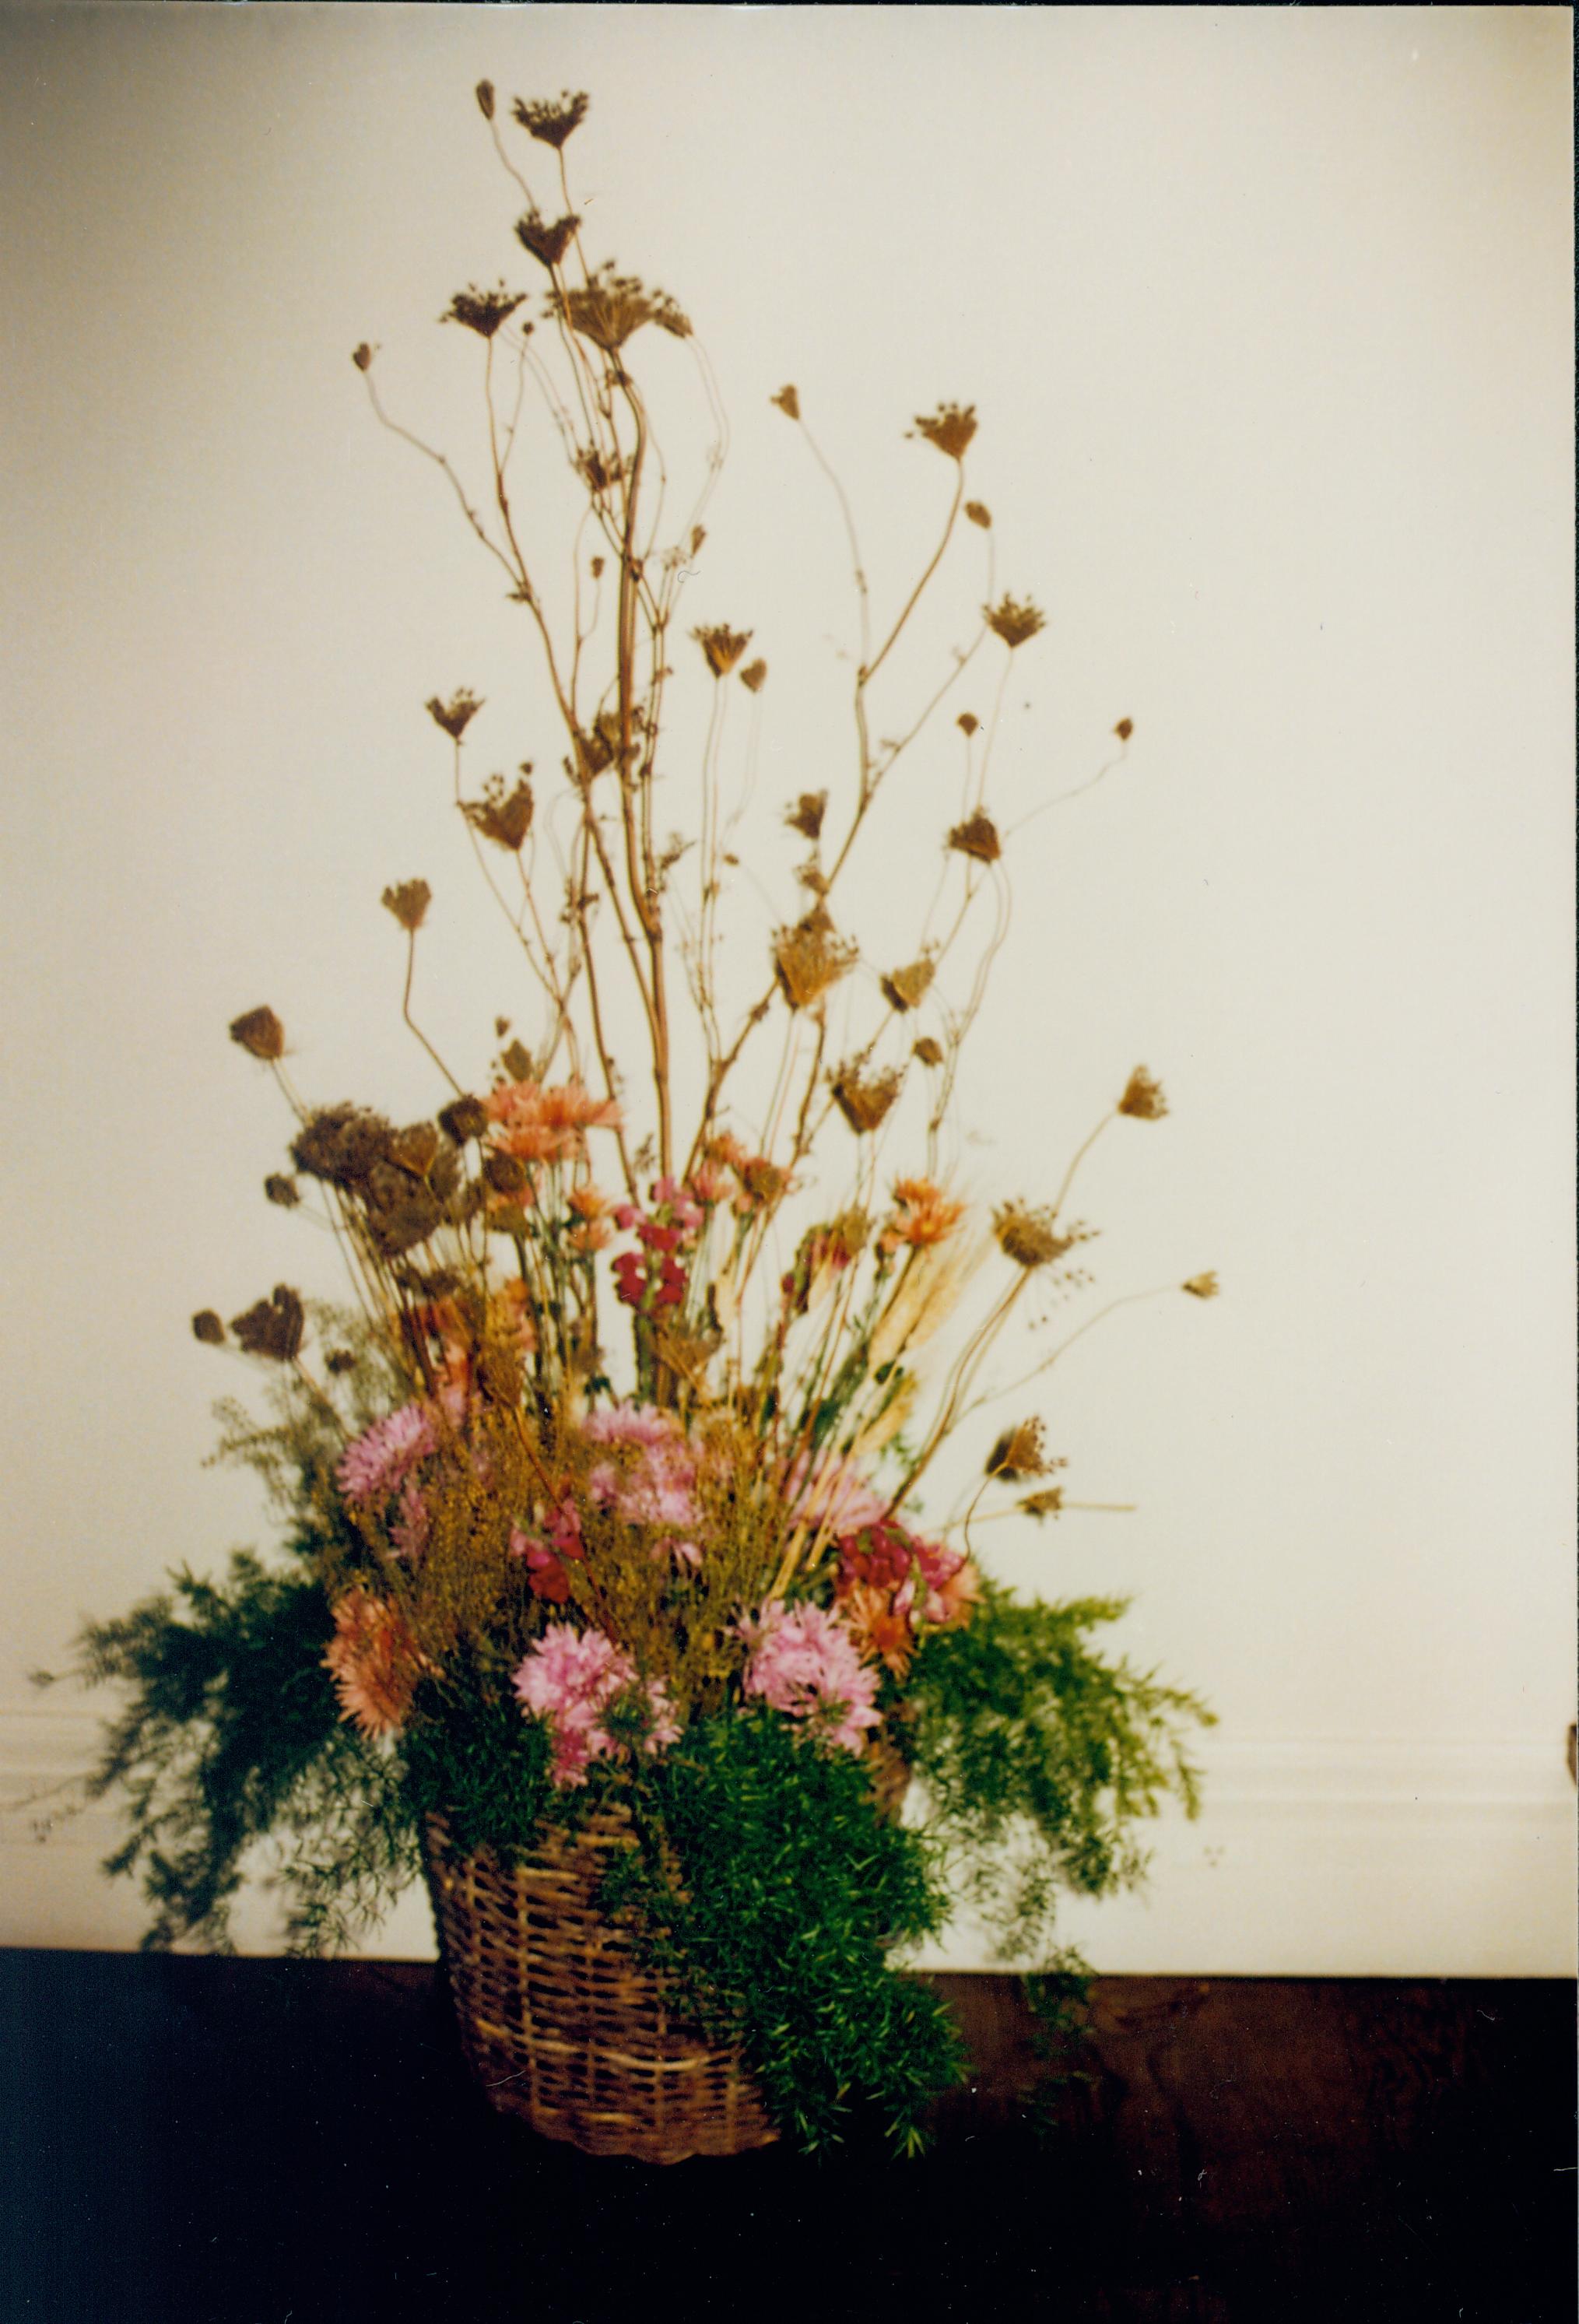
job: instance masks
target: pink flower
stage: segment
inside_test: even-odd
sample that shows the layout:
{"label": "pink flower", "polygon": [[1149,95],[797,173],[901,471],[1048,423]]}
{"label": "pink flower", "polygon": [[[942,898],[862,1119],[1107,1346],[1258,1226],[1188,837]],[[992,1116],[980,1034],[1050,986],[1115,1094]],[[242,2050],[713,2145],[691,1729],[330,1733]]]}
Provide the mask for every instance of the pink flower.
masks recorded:
{"label": "pink flower", "polygon": [[549,1088],[527,1080],[493,1090],[483,1102],[494,1126],[493,1146],[526,1162],[578,1159],[585,1152],[585,1131],[590,1128],[616,1128],[620,1122],[619,1107],[611,1101],[596,1101],[577,1082]]}
{"label": "pink flower", "polygon": [[655,1445],[674,1440],[683,1432],[679,1416],[650,1405],[635,1405],[627,1402],[591,1412],[582,1423],[582,1434],[592,1442]]}
{"label": "pink flower", "polygon": [[776,1600],[765,1605],[757,1617],[743,1618],[738,1629],[752,1651],[742,1682],[746,1694],[760,1694],[774,1710],[814,1721],[824,1739],[839,1748],[857,1752],[863,1748],[863,1731],[882,1723],[874,1707],[878,1674],[861,1662],[854,1640],[837,1617],[813,1604],[802,1604],[790,1609]]}
{"label": "pink flower", "polygon": [[888,1508],[888,1498],[876,1492],[854,1463],[830,1456],[813,1469],[809,1456],[804,1451],[796,1457],[785,1483],[791,1520],[840,1536],[854,1533],[880,1522]]}
{"label": "pink flower", "polygon": [[432,1415],[426,1406],[413,1401],[374,1423],[347,1446],[337,1465],[336,1477],[346,1499],[364,1507],[383,1500],[402,1484],[419,1461],[437,1450],[437,1435]]}
{"label": "pink flower", "polygon": [[594,1758],[617,1754],[619,1748],[605,1723],[605,1714],[618,1697],[636,1691],[644,1701],[651,1720],[643,1748],[651,1754],[679,1739],[680,1729],[663,1682],[652,1680],[639,1687],[634,1665],[604,1633],[596,1630],[577,1631],[567,1623],[550,1623],[528,1652],[512,1681],[524,1714],[535,1714],[550,1724],[555,1746],[550,1780],[562,1788],[585,1784],[587,1766]]}
{"label": "pink flower", "polygon": [[429,1517],[427,1503],[414,1479],[408,1477],[400,1489],[398,1513],[390,1524],[391,1540],[398,1554],[413,1559],[420,1557],[427,1546],[429,1534]]}

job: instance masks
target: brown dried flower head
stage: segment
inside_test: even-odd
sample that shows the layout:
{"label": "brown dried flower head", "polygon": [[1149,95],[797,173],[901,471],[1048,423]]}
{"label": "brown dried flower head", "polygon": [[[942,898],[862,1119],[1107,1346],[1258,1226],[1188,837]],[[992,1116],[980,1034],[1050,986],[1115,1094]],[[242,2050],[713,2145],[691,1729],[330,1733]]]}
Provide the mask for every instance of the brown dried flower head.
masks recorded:
{"label": "brown dried flower head", "polygon": [[382,893],[381,901],[407,932],[413,935],[422,927],[431,898],[431,890],[425,881],[419,879],[387,887]]}
{"label": "brown dried flower head", "polygon": [[833,1097],[853,1130],[861,1135],[876,1131],[898,1097],[903,1078],[902,1070],[891,1069],[867,1076],[857,1065],[846,1064],[832,1078]]}
{"label": "brown dried flower head", "polygon": [[1058,1232],[1051,1210],[1036,1210],[1018,1201],[999,1206],[993,1214],[993,1233],[1002,1250],[1014,1263],[1029,1271],[1053,1263],[1072,1247],[1075,1237]]}
{"label": "brown dried flower head", "polygon": [[1206,1270],[1185,1281],[1180,1287],[1187,1293],[1198,1299],[1208,1300],[1217,1297],[1221,1292],[1216,1270]]}
{"label": "brown dried flower head", "polygon": [[522,246],[551,272],[559,265],[582,221],[577,215],[569,214],[550,224],[538,215],[528,213],[516,221],[515,233]]}
{"label": "brown dried flower head", "polygon": [[948,835],[948,847],[987,864],[998,861],[1002,853],[1002,843],[995,825],[985,812],[979,809],[966,820],[952,827]]}
{"label": "brown dried flower head", "polygon": [[913,1044],[913,1053],[925,1066],[935,1068],[944,1064],[946,1053],[941,1043],[930,1036],[922,1036]]}
{"label": "brown dried flower head", "polygon": [[508,852],[519,852],[532,825],[533,795],[527,779],[531,768],[523,765],[521,778],[507,795],[503,776],[495,774],[487,779],[481,800],[461,802],[462,814],[475,831]]}
{"label": "brown dried flower head", "polygon": [[1144,1066],[1137,1066],[1132,1073],[1116,1109],[1119,1113],[1132,1119],[1150,1121],[1162,1119],[1168,1112],[1167,1103],[1160,1085]]}
{"label": "brown dried flower head", "polygon": [[793,807],[785,812],[785,822],[788,827],[794,829],[814,842],[819,839],[828,799],[826,789],[815,793],[802,793]]}
{"label": "brown dried flower head", "polygon": [[891,1007],[898,1011],[904,1012],[918,1007],[932,984],[935,974],[935,962],[929,954],[925,954],[916,960],[882,976],[880,981],[881,990]]}
{"label": "brown dried flower head", "polygon": [[753,632],[735,632],[726,623],[695,628],[690,634],[701,647],[712,674],[719,680],[726,676],[739,660],[751,639]]}
{"label": "brown dried flower head", "polygon": [[514,119],[532,138],[560,150],[587,115],[590,99],[586,92],[561,91],[559,100],[515,100],[512,109]]}
{"label": "brown dried flower head", "polygon": [[1062,1488],[1053,1487],[1041,1489],[1022,1498],[1016,1505],[1020,1509],[1039,1520],[1057,1516],[1064,1508],[1064,1496]]}
{"label": "brown dried flower head", "polygon": [[317,1111],[291,1145],[291,1157],[298,1170],[350,1191],[360,1191],[367,1185],[376,1166],[387,1159],[394,1133],[389,1121],[376,1113],[345,1103]]}
{"label": "brown dried flower head", "polygon": [[440,1128],[457,1148],[482,1137],[489,1123],[487,1110],[481,1101],[472,1095],[463,1095],[448,1102],[439,1112],[438,1118]]}
{"label": "brown dried flower head", "polygon": [[767,1204],[777,1203],[788,1185],[788,1172],[765,1157],[756,1156],[748,1157],[738,1165],[736,1173],[744,1192],[755,1204]]}
{"label": "brown dried flower head", "polygon": [[373,350],[367,343],[359,343],[353,352],[352,360],[356,367],[362,373],[366,373],[370,367],[373,358]]}
{"label": "brown dried flower head", "polygon": [[[630,456],[616,459],[603,453],[596,447],[586,447],[576,455],[575,466],[591,492],[600,496],[613,489],[630,468]],[[604,564],[602,558],[593,558],[591,568],[596,578],[601,572]]]}
{"label": "brown dried flower head", "polygon": [[840,940],[835,936],[826,910],[820,907],[794,927],[780,930],[773,940],[773,955],[778,982],[792,1008],[809,1008],[848,972],[857,956],[858,947],[853,940]]}
{"label": "brown dried flower head", "polygon": [[983,530],[991,528],[992,519],[990,511],[981,501],[972,500],[964,504],[964,513],[969,521]]}
{"label": "brown dried flower head", "polygon": [[[485,339],[491,339],[523,302],[525,294],[511,293],[502,282],[495,289],[481,289],[474,285],[453,295],[448,308],[439,319],[442,323],[455,322],[463,326]],[[530,331],[529,322],[522,327]]]}
{"label": "brown dried flower head", "polygon": [[917,417],[914,423],[916,433],[950,458],[961,461],[977,429],[974,405],[964,406],[950,402],[939,404],[935,413],[929,417]]}
{"label": "brown dried flower head", "polygon": [[191,1318],[191,1327],[197,1341],[208,1345],[219,1345],[224,1343],[226,1336],[223,1322],[216,1312],[210,1309],[199,1312]]}
{"label": "brown dried flower head", "polygon": [[617,354],[635,330],[650,322],[681,339],[692,336],[689,321],[672,297],[660,290],[646,288],[637,277],[620,276],[609,263],[586,284],[552,292],[554,309],[564,316],[572,329],[612,355]]}
{"label": "brown dried flower head", "polygon": [[1030,1418],[1004,1432],[994,1443],[985,1464],[985,1474],[990,1478],[1000,1477],[1012,1480],[1044,1475],[1051,1466],[1046,1455],[1041,1419]]}
{"label": "brown dried flower head", "polygon": [[299,1296],[289,1286],[277,1286],[268,1300],[261,1300],[245,1314],[232,1319],[231,1329],[245,1351],[288,1363],[298,1356],[304,1331],[304,1311]]}
{"label": "brown dried flower head", "polygon": [[769,400],[794,421],[799,421],[801,415],[797,388],[792,384],[787,384]]}
{"label": "brown dried flower head", "polygon": [[485,78],[476,84],[475,93],[477,104],[485,120],[492,122],[494,116],[495,95],[494,85]]}
{"label": "brown dried flower head", "polygon": [[245,1013],[231,1023],[228,1029],[230,1038],[260,1061],[273,1063],[284,1054],[285,1038],[283,1027],[271,1008],[262,1007]]}
{"label": "brown dried flower head", "polygon": [[988,626],[1011,650],[1027,641],[1045,626],[1045,616],[1032,602],[1018,600],[1006,594],[996,605],[983,608],[983,617]]}
{"label": "brown dried flower head", "polygon": [[979,729],[980,721],[974,714],[967,711],[960,714],[956,722],[959,729],[969,738]]}
{"label": "brown dried flower head", "polygon": [[1115,736],[1122,742],[1127,742],[1133,733],[1133,721],[1126,716],[1118,721],[1113,730]]}
{"label": "brown dried flower head", "polygon": [[299,1206],[301,1197],[293,1179],[286,1175],[275,1173],[266,1176],[263,1183],[265,1196],[270,1203],[281,1207],[289,1208]]}
{"label": "brown dried flower head", "polygon": [[447,703],[437,696],[429,699],[425,706],[439,725],[456,742],[460,740],[467,724],[483,706],[482,700],[468,688],[458,688]]}
{"label": "brown dried flower head", "polygon": [[422,1121],[409,1126],[396,1132],[390,1144],[388,1158],[398,1168],[415,1177],[425,1178],[433,1168],[440,1151],[440,1134],[436,1123]]}
{"label": "brown dried flower head", "polygon": [[764,659],[759,658],[754,659],[740,672],[741,681],[752,694],[757,693],[763,684],[768,674],[768,665]]}

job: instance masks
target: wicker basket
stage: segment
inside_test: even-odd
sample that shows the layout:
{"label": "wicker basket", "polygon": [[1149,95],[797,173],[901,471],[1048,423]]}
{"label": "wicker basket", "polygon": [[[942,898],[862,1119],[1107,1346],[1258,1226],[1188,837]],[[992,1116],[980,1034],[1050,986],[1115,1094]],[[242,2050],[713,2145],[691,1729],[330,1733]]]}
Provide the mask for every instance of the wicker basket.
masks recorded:
{"label": "wicker basket", "polygon": [[716,2048],[669,2018],[654,1979],[642,1969],[623,1935],[601,1914],[595,1901],[609,1849],[631,1844],[630,1820],[614,1807],[596,1814],[575,1835],[553,1835],[516,1863],[504,1863],[485,1848],[467,1857],[456,1853],[442,1818],[427,1821],[427,1862],[437,1925],[466,2056],[495,2108],[524,2116],[539,2133],[591,2153],[667,2163],[698,2155],[728,2155],[769,2144],[778,2135],[738,2053]]}

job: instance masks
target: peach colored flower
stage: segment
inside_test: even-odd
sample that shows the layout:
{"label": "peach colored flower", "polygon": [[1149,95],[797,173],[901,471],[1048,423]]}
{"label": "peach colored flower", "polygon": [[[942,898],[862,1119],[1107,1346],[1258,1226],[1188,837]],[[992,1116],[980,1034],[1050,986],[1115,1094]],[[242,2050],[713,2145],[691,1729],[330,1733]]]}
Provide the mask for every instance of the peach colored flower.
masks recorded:
{"label": "peach colored flower", "polygon": [[966,1204],[948,1199],[936,1184],[927,1178],[900,1178],[893,1186],[896,1214],[884,1231],[883,1240],[891,1244],[904,1243],[917,1249],[936,1246],[952,1233],[965,1212]]}
{"label": "peach colored flower", "polygon": [[434,1667],[420,1650],[401,1611],[391,1602],[371,1595],[358,1584],[343,1596],[334,1609],[335,1634],[322,1659],[333,1677],[343,1720],[353,1722],[365,1736],[374,1738],[399,1729],[407,1715],[419,1678]]}
{"label": "peach colored flower", "polygon": [[484,1102],[493,1126],[492,1146],[522,1162],[574,1160],[585,1155],[585,1132],[591,1128],[617,1128],[621,1112],[614,1101],[596,1101],[577,1082],[548,1088],[529,1080],[493,1089]]}
{"label": "peach colored flower", "polygon": [[840,1598],[839,1609],[862,1654],[881,1661],[897,1675],[902,1674],[910,1660],[914,1644],[908,1609],[897,1609],[891,1594],[864,1582],[855,1582]]}

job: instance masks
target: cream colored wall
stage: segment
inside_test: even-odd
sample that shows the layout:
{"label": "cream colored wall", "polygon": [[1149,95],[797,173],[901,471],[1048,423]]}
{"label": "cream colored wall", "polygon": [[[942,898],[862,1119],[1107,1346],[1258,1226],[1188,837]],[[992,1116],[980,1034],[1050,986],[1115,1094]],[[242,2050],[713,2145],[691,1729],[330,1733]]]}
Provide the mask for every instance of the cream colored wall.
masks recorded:
{"label": "cream colored wall", "polygon": [[[1561,1749],[1572,1701],[1568,14],[1564,11],[558,8],[12,11],[4,14],[5,1332],[0,1772],[14,1796],[84,1748],[83,1705],[29,1692],[84,1611],[105,1611],[256,1535],[245,1481],[202,1469],[209,1399],[237,1384],[189,1339],[195,1307],[234,1313],[281,1277],[335,1287],[328,1257],[257,1192],[285,1125],[226,1021],[266,999],[290,1028],[300,1082],[411,1113],[435,1101],[422,1055],[400,1033],[397,942],[376,898],[388,880],[423,872],[436,890],[423,1008],[440,1045],[480,1074],[494,1008],[525,1006],[506,952],[481,916],[422,700],[468,680],[491,698],[490,763],[550,761],[518,616],[434,479],[372,424],[347,355],[365,336],[402,410],[462,444],[474,352],[429,327],[467,278],[524,277],[501,177],[469,94],[489,73],[507,94],[588,88],[595,111],[572,152],[596,244],[681,298],[708,346],[734,425],[688,617],[756,628],[772,676],[759,788],[767,807],[818,785],[854,631],[834,512],[768,396],[792,377],[856,496],[879,591],[892,594],[930,540],[947,478],[927,448],[901,439],[941,396],[976,400],[972,484],[993,505],[1001,585],[1037,597],[1049,627],[1014,667],[995,788],[1002,821],[1080,781],[1121,715],[1137,723],[1122,770],[1029,827],[1013,851],[1020,899],[966,1089],[966,1167],[982,1194],[1045,1195],[1137,1058],[1163,1074],[1173,1111],[1155,1129],[1121,1124],[1092,1158],[1081,1206],[1100,1223],[1105,1289],[1217,1268],[1214,1308],[1181,1300],[1116,1317],[1058,1372],[1044,1410],[1080,1497],[1135,1503],[993,1544],[1002,1570],[1048,1592],[1133,1591],[1132,1654],[1197,1684],[1216,1704],[1203,1821],[1168,1829],[1146,1899],[1079,1914],[1072,1931],[1103,1967],[1178,1970],[1556,1973],[1572,1965],[1572,1796]],[[119,1945],[135,1914],[95,1880],[93,1821],[38,1849],[14,1816],[0,1940]],[[888,909],[928,889],[949,809],[939,761],[873,834]],[[974,603],[970,572],[930,634],[945,650]],[[415,1899],[384,1941],[395,1951],[430,1941]]]}

